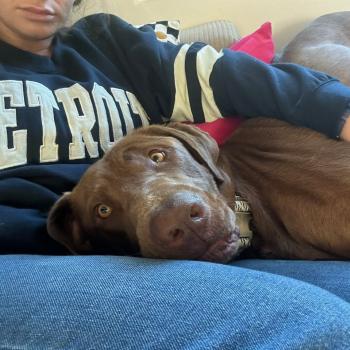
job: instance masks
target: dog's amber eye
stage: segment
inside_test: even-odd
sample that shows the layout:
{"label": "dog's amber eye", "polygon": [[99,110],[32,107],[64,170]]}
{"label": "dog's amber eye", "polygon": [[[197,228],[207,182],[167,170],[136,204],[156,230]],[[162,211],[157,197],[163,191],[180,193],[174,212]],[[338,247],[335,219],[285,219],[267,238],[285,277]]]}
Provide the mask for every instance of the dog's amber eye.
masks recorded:
{"label": "dog's amber eye", "polygon": [[165,152],[163,152],[158,150],[154,150],[149,153],[150,160],[151,159],[153,162],[158,163],[159,163],[165,160],[166,155]]}
{"label": "dog's amber eye", "polygon": [[97,213],[99,217],[104,219],[109,217],[110,216],[112,212],[112,208],[107,205],[101,204],[97,206]]}

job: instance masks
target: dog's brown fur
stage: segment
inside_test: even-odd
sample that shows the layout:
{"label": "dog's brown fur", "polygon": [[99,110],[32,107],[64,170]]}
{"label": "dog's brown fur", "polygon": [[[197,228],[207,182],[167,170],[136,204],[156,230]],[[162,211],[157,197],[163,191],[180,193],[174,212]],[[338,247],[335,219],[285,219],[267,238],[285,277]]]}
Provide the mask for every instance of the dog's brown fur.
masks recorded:
{"label": "dog's brown fur", "polygon": [[[73,252],[81,253],[94,251],[132,254],[138,252],[147,257],[186,259],[197,259],[226,262],[236,256],[238,245],[238,236],[233,203],[234,193],[238,192],[250,202],[254,218],[255,234],[251,251],[255,255],[265,257],[301,259],[350,259],[350,219],[348,213],[350,206],[350,143],[331,140],[311,130],[292,126],[280,121],[263,118],[257,118],[244,123],[220,150],[214,141],[204,133],[189,125],[153,126],[137,130],[117,143],[102,159],[90,167],[72,193],[64,195],[51,210],[48,222],[49,234]],[[311,34],[323,29],[315,22],[294,40],[284,53],[283,60],[292,57],[295,50],[304,57],[310,52],[303,53],[304,42],[308,46],[321,47],[319,34]],[[326,21],[330,28],[329,41],[333,40],[335,30],[339,32],[346,27],[337,27],[343,14],[317,20]],[[108,217],[102,219],[97,210],[102,203],[113,210]],[[165,157],[158,162],[151,157],[155,152]],[[332,18],[336,18],[337,26],[331,26]],[[328,40],[324,31],[321,38]]]}

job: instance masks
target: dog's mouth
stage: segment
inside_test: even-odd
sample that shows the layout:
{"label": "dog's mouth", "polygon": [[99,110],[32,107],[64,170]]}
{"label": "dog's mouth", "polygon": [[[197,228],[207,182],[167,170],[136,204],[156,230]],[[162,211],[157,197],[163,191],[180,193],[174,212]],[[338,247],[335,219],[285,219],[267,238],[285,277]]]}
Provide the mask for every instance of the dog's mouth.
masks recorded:
{"label": "dog's mouth", "polygon": [[220,239],[211,244],[207,251],[197,259],[200,260],[214,262],[223,263],[227,263],[235,257],[238,251],[239,247],[239,231],[240,230],[236,229],[230,233],[229,237],[224,239]]}

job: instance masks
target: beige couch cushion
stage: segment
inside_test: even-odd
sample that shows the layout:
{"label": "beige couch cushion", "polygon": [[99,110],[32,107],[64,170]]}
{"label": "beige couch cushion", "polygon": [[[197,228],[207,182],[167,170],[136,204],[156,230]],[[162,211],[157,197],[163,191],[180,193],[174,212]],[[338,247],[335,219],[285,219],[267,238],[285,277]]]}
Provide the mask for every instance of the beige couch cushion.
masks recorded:
{"label": "beige couch cushion", "polygon": [[189,43],[197,41],[203,42],[209,44],[218,50],[222,48],[230,46],[234,42],[240,39],[239,33],[233,23],[229,21],[225,20],[218,20],[214,21],[195,26],[181,30],[180,33],[180,43]]}

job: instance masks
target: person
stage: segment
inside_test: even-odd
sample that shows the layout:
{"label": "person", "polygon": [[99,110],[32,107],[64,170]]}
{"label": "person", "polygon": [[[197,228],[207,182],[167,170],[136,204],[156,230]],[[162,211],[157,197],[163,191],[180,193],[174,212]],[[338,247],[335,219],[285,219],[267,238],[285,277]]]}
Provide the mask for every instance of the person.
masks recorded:
{"label": "person", "polygon": [[349,113],[350,89],[331,77],[294,64],[267,65],[243,53],[226,50],[218,52],[206,44],[178,45],[158,41],[153,31],[148,25],[138,29],[113,15],[97,14],[85,17],[70,28],[64,28],[72,9],[81,1],[67,0],[0,0],[0,148],[0,241],[0,253],[32,252],[39,253],[60,252],[64,250],[48,237],[45,224],[48,210],[62,193],[71,190],[88,166],[106,152],[114,142],[134,128],[153,123],[162,123],[169,120],[199,122],[232,115],[276,117],[294,124],[312,128],[334,138],[341,137],[343,126]]}
{"label": "person", "polygon": [[277,276],[287,269],[279,264],[273,273],[253,271],[255,263],[242,262],[242,267],[187,261],[158,261],[133,257],[71,256],[55,256],[67,252],[47,236],[46,219],[49,208],[63,192],[71,190],[89,165],[97,159],[117,140],[135,127],[172,120],[200,122],[236,114],[252,117],[259,115],[279,118],[298,125],[313,128],[331,137],[349,139],[347,130],[350,96],[350,90],[331,77],[294,65],[265,65],[243,54],[226,51],[219,53],[205,44],[177,45],[159,42],[149,27],[134,28],[116,16],[99,14],[84,18],[70,28],[63,28],[72,9],[81,1],[67,0],[0,0],[0,265],[0,348],[47,349],[183,349],[282,348],[304,348],[349,349],[350,316],[347,279],[337,281],[339,274],[346,274],[346,263],[325,265],[320,270],[316,263],[305,270],[305,283],[292,278]]}

